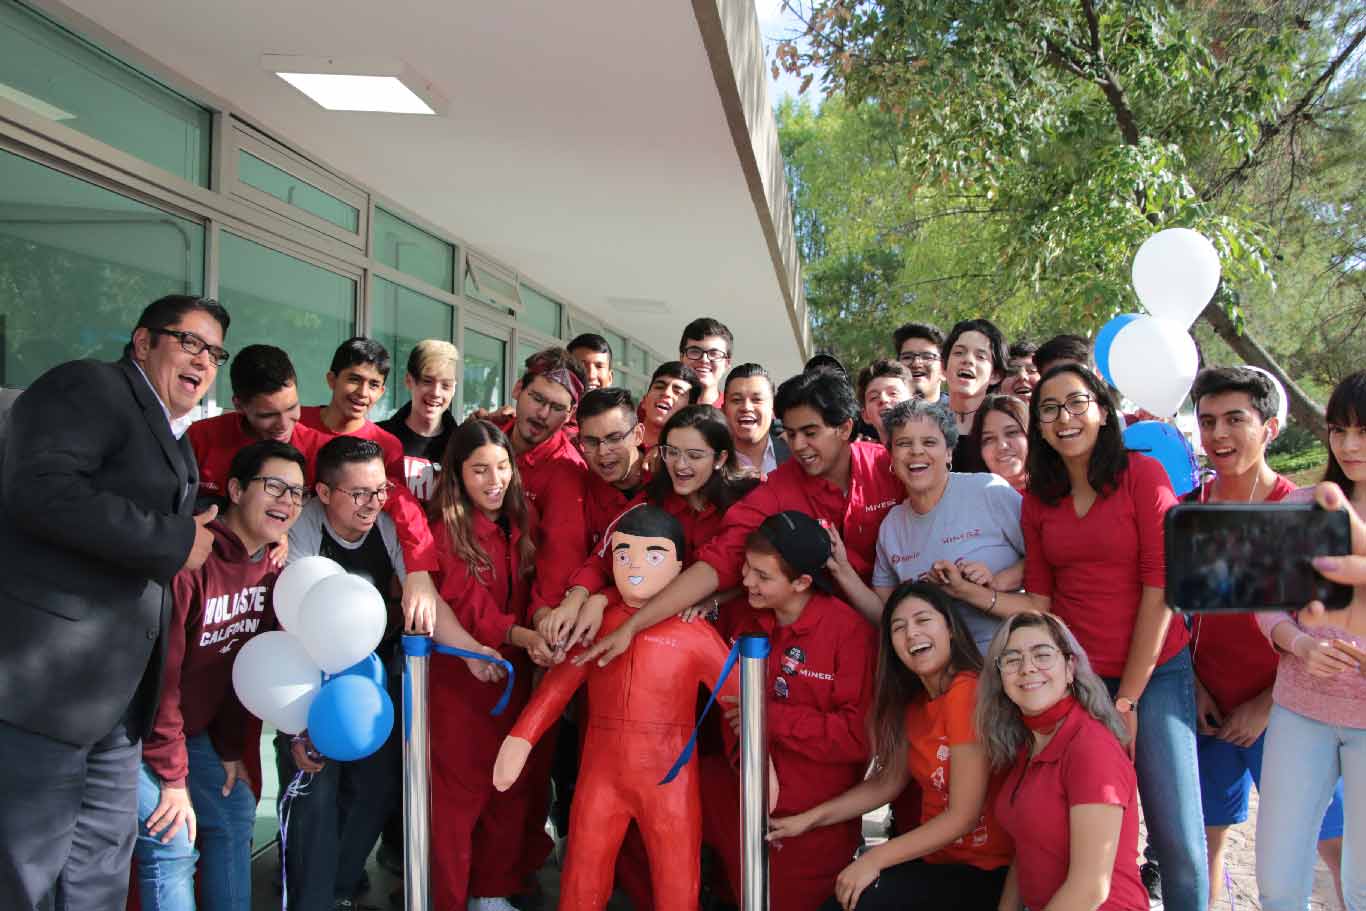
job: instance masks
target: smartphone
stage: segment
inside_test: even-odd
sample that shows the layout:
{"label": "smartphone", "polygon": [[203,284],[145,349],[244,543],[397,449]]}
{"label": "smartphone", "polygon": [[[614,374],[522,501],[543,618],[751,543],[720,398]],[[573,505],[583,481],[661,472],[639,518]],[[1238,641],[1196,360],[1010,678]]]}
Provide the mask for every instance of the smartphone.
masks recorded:
{"label": "smartphone", "polygon": [[1175,611],[1193,612],[1297,610],[1317,599],[1329,610],[1347,607],[1352,595],[1351,588],[1328,581],[1312,568],[1313,556],[1350,554],[1350,523],[1344,511],[1326,511],[1312,504],[1182,504],[1170,508],[1165,517],[1166,598]]}

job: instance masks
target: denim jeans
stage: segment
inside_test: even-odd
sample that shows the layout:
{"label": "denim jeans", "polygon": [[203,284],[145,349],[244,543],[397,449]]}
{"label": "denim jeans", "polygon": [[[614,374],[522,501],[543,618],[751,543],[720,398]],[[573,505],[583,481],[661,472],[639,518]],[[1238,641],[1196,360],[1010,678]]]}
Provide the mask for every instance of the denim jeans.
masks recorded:
{"label": "denim jeans", "polygon": [[[1189,649],[1184,648],[1166,662],[1156,667],[1138,703],[1138,733],[1135,748],[1135,764],[1141,804],[1149,841],[1161,871],[1163,904],[1166,911],[1207,911],[1209,896],[1208,865],[1197,754],[1194,676]],[[1104,679],[1113,696],[1119,685],[1119,678]]]}
{"label": "denim jeans", "polygon": [[226,799],[221,792],[226,779],[224,768],[206,733],[185,740],[189,763],[188,788],[197,823],[197,841],[192,846],[186,826],[167,845],[148,834],[147,821],[160,801],[161,780],[145,762],[141,765],[138,784],[138,832],[134,852],[137,862],[141,905],[144,911],[192,911],[196,908],[195,869],[199,869],[199,893],[206,911],[251,911],[251,844],[257,801],[247,781],[239,779]]}
{"label": "denim jeans", "polygon": [[1333,794],[1338,775],[1343,778],[1345,828],[1343,841],[1342,886],[1348,911],[1366,911],[1366,729],[1339,727],[1312,720],[1279,705],[1273,705],[1264,747],[1256,838],[1256,873],[1263,911],[1304,911],[1312,892],[1317,827]]}

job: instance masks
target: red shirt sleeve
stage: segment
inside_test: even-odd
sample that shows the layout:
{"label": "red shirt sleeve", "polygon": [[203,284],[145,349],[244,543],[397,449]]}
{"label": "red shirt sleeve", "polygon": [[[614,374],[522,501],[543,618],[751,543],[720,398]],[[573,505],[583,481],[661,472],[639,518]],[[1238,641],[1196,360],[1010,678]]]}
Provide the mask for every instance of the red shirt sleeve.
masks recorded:
{"label": "red shirt sleeve", "polygon": [[438,589],[441,596],[450,606],[458,621],[479,643],[496,648],[505,644],[510,630],[517,622],[517,617],[500,609],[486,587],[479,582],[465,562],[443,548],[439,552]]}
{"label": "red shirt sleeve", "polygon": [[610,559],[606,556],[601,556],[595,551],[590,553],[584,562],[574,573],[567,582],[566,590],[575,586],[581,586],[591,593],[600,592],[613,583],[613,575],[610,568]]}
{"label": "red shirt sleeve", "polygon": [[835,644],[835,668],[834,705],[829,713],[814,707],[769,700],[767,708],[770,734],[782,741],[787,748],[817,761],[840,764],[865,760],[871,755],[866,717],[871,703],[873,684],[872,670],[876,662],[873,630],[867,628],[842,637]]}
{"label": "red shirt sleeve", "polygon": [[403,549],[405,569],[409,573],[436,570],[439,566],[434,542],[427,518],[421,505],[411,492],[402,473],[402,461],[400,457],[398,475],[388,471],[388,477],[392,485],[391,494],[384,507],[385,512],[393,518],[400,543]]}
{"label": "red shirt sleeve", "polygon": [[188,763],[181,705],[181,673],[186,651],[187,636],[186,625],[190,605],[202,605],[200,578],[195,572],[183,571],[172,579],[172,616],[166,639],[166,652],[161,692],[152,730],[143,743],[143,758],[166,786],[182,788],[186,786]]}
{"label": "red shirt sleeve", "polygon": [[1166,512],[1178,502],[1165,471],[1157,460],[1131,454],[1129,471],[1129,483],[1134,505],[1139,542],[1139,574],[1141,583],[1146,587],[1165,588],[1164,521]]}
{"label": "red shirt sleeve", "polygon": [[744,544],[749,535],[768,517],[779,511],[772,492],[766,484],[761,484],[727,510],[720,531],[697,552],[696,561],[708,563],[718,576],[718,591],[725,591],[739,586],[744,557]]}
{"label": "red shirt sleeve", "polygon": [[1064,755],[1061,778],[1068,807],[1092,804],[1127,806],[1133,795],[1136,783],[1133,767],[1119,742],[1104,728],[1087,724],[1075,737]]}
{"label": "red shirt sleeve", "polygon": [[584,503],[584,471],[566,462],[559,462],[552,480],[535,505],[542,519],[535,557],[535,578],[530,607],[531,614],[542,607],[553,607],[559,605],[569,584],[570,579],[583,564],[588,553],[588,537]]}
{"label": "red shirt sleeve", "polygon": [[1054,589],[1053,568],[1048,564],[1043,552],[1043,526],[1042,503],[1033,494],[1025,493],[1021,508],[1021,523],[1025,548],[1024,587],[1026,592],[1046,597],[1051,597]]}

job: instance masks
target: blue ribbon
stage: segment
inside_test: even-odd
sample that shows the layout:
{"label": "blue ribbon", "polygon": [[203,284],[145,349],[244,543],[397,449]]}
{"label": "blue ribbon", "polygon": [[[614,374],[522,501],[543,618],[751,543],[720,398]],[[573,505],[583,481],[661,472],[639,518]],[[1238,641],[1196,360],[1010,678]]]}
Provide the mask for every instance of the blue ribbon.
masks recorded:
{"label": "blue ribbon", "polygon": [[715,683],[711,688],[708,700],[699,716],[687,744],[659,784],[664,785],[675,779],[691,758],[695,748],[697,738],[702,724],[739,657],[767,659],[770,649],[768,637],[755,635],[745,635],[737,639],[731,648]]}
{"label": "blue ribbon", "polygon": [[[496,657],[436,643],[429,636],[405,635],[401,638],[404,655],[420,657],[430,655],[432,651],[457,657],[488,662],[503,668],[506,673],[505,687],[502,695],[490,713],[491,716],[498,716],[505,710],[510,700],[515,682],[515,669],[509,661],[501,657]],[[405,661],[403,682],[404,690],[404,712],[405,730],[410,732],[411,724],[410,710],[411,698],[409,676]]]}

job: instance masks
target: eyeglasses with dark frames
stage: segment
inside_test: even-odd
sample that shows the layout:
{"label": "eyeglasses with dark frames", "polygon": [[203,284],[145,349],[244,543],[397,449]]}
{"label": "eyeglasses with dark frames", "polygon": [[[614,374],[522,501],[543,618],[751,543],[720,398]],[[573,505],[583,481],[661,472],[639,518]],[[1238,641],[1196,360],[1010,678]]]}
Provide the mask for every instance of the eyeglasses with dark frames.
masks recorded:
{"label": "eyeglasses with dark frames", "polygon": [[303,505],[310,495],[308,488],[300,485],[292,485],[282,479],[272,476],[255,476],[250,479],[251,482],[260,481],[267,495],[276,499],[282,499],[287,495],[292,503],[297,506]]}
{"label": "eyeglasses with dark frames", "polygon": [[216,365],[221,366],[229,361],[230,355],[226,349],[210,344],[195,333],[186,331],[160,328],[152,328],[148,331],[153,334],[172,337],[177,339],[181,347],[185,352],[195,356],[207,350]]}
{"label": "eyeglasses with dark frames", "polygon": [[938,363],[941,359],[939,353],[932,351],[917,352],[915,351],[907,351],[898,354],[898,361],[905,365],[912,365],[918,362],[922,362],[928,365]]}
{"label": "eyeglasses with dark frames", "polygon": [[390,496],[394,486],[391,482],[375,489],[363,488],[356,488],[348,489],[340,487],[332,487],[333,490],[350,496],[356,507],[363,507],[373,502],[384,504]]}
{"label": "eyeglasses with dark frames", "polygon": [[701,361],[703,360],[716,361],[726,360],[730,358],[729,352],[718,348],[704,349],[698,346],[688,346],[682,351],[686,358],[693,361]]}
{"label": "eyeglasses with dark frames", "polygon": [[1051,402],[1046,402],[1040,405],[1038,411],[1038,417],[1041,423],[1052,423],[1059,419],[1062,410],[1065,406],[1068,413],[1075,416],[1083,415],[1095,400],[1093,396],[1085,394],[1075,394],[1068,397],[1063,403]]}

